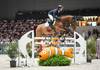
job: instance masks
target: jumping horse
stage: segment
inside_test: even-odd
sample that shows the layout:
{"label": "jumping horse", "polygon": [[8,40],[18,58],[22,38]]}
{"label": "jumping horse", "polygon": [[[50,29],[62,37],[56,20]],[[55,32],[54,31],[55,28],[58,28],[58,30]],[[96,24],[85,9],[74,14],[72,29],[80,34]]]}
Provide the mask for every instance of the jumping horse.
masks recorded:
{"label": "jumping horse", "polygon": [[50,36],[57,36],[69,33],[70,32],[74,32],[75,31],[77,26],[76,21],[73,21],[73,17],[75,16],[68,15],[66,16],[62,16],[58,19],[60,20],[56,20],[54,26],[55,31],[50,27],[49,26],[47,27],[46,28],[45,23],[38,25],[38,27],[36,29],[36,37],[41,37],[45,36],[43,37]]}

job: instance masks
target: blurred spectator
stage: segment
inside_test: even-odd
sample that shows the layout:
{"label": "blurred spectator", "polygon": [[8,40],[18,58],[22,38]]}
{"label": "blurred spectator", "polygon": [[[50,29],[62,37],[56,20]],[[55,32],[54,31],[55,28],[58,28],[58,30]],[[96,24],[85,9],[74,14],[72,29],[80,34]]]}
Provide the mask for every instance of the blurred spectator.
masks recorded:
{"label": "blurred spectator", "polygon": [[88,31],[88,37],[92,36],[91,35],[91,31]]}
{"label": "blurred spectator", "polygon": [[34,30],[34,32],[38,24],[42,23],[40,22],[38,22],[38,23],[33,20],[27,20],[25,21],[21,20],[17,20],[16,22],[13,20],[12,20],[8,22],[7,20],[2,20],[4,21],[0,21],[0,42],[4,42],[9,41],[10,42],[14,40],[20,39],[21,36],[27,32],[31,30]]}

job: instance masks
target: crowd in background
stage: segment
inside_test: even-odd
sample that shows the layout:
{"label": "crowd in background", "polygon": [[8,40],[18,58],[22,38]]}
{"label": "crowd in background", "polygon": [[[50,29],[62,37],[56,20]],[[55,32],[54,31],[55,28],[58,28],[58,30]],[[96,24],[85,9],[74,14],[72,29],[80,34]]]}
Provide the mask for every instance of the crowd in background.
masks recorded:
{"label": "crowd in background", "polygon": [[[9,42],[20,39],[22,35],[23,35],[27,32],[31,30],[34,30],[35,31],[37,26],[42,23],[44,22],[42,21],[36,20],[38,21],[34,20],[15,20],[17,21],[13,20],[9,20],[11,21],[5,20],[1,20],[0,23],[0,42]],[[93,36],[93,34],[97,34],[98,37],[99,32],[100,34],[99,29],[98,31],[95,27],[91,32],[89,29],[87,31],[89,32],[87,33],[89,37],[92,33]],[[80,28],[82,29],[82,27],[80,27],[78,30],[78,32],[81,32]]]}
{"label": "crowd in background", "polygon": [[21,36],[27,32],[31,30],[35,30],[38,24],[42,23],[40,22],[35,22],[32,20],[25,20],[27,21],[19,20],[15,21],[13,20],[9,21],[5,20],[1,21],[0,22],[0,42],[7,42],[5,41],[9,42],[8,41],[10,42],[14,40],[20,39]]}
{"label": "crowd in background", "polygon": [[[14,19],[16,20],[9,20],[11,21],[5,20],[0,20],[0,42],[3,41],[3,42],[6,41],[10,41],[18,39],[24,34],[29,31],[34,29],[35,30],[38,24],[43,23],[47,20],[45,19],[49,17],[48,16],[47,13],[48,15],[48,10],[44,10],[46,11],[18,11],[16,14]],[[80,10],[82,9],[78,9],[76,10],[67,10],[66,12],[66,10],[61,13],[63,15],[70,15],[68,14],[73,15],[79,16],[78,15],[80,16],[83,15],[99,15],[100,13],[99,14],[100,9],[84,9]],[[27,19],[31,19],[32,20],[27,20]]]}

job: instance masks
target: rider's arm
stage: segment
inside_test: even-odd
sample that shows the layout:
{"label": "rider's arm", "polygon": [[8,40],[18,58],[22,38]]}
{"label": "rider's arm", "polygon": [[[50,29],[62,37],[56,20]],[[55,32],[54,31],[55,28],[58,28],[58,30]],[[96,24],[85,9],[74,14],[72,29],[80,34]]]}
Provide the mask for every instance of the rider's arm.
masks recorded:
{"label": "rider's arm", "polygon": [[56,9],[49,11],[48,14],[52,15],[54,19],[55,20],[59,18],[58,15],[59,14],[57,9]]}
{"label": "rider's arm", "polygon": [[56,20],[58,18],[58,14],[59,14],[57,9],[55,9],[53,13],[53,16]]}

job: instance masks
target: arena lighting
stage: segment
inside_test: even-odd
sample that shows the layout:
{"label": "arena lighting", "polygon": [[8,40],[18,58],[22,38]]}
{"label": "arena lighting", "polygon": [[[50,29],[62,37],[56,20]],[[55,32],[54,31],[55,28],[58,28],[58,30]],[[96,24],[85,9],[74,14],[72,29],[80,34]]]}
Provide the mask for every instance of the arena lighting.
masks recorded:
{"label": "arena lighting", "polygon": [[87,24],[91,25],[92,22],[87,22]]}
{"label": "arena lighting", "polygon": [[92,26],[97,26],[97,23],[96,22],[92,22]]}
{"label": "arena lighting", "polygon": [[83,16],[84,20],[92,19],[95,18],[96,20],[97,16]]}
{"label": "arena lighting", "polygon": [[81,26],[86,26],[86,21],[81,21]]}
{"label": "arena lighting", "polygon": [[86,26],[85,22],[84,24],[83,22],[82,26]]}

